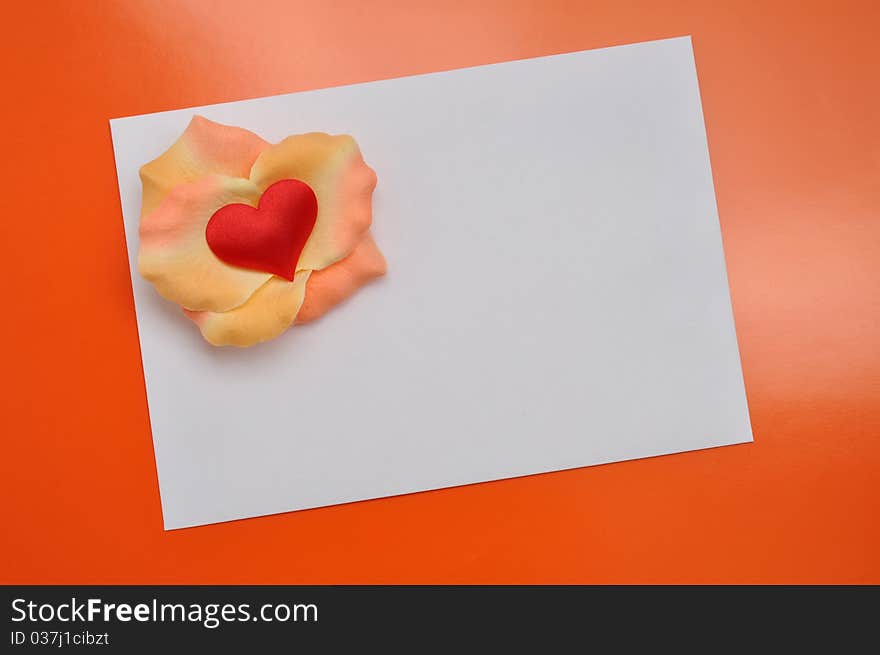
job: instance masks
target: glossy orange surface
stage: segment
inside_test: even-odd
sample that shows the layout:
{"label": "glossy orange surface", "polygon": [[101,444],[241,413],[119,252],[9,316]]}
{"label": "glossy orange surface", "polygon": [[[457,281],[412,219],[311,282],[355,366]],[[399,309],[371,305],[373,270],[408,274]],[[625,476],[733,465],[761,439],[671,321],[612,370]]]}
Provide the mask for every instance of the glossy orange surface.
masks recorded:
{"label": "glossy orange surface", "polygon": [[[6,9],[2,44],[3,130],[0,260],[3,302],[0,484],[3,492],[0,583],[666,582],[880,582],[880,39],[880,4],[873,2],[577,2],[573,1],[383,2],[81,2],[17,3]],[[686,34],[693,34],[755,443],[170,532],[163,530],[108,121],[112,117],[433,71]]]}

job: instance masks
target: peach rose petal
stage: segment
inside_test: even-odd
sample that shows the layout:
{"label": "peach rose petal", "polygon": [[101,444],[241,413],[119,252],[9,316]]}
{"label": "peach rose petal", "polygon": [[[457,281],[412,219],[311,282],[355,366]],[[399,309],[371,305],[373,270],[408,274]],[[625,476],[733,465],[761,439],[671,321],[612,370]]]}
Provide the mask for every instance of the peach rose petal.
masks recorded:
{"label": "peach rose petal", "polygon": [[[314,320],[372,279],[385,273],[385,261],[368,231],[372,220],[371,199],[376,182],[375,172],[365,163],[353,138],[316,133],[292,136],[273,146],[248,130],[218,124],[198,116],[194,117],[184,133],[164,154],[140,168],[143,190],[138,265],[141,275],[153,284],[162,296],[182,306],[186,315],[196,323],[206,340],[215,345],[248,346],[277,337],[294,323]],[[215,211],[228,204],[241,203],[256,207],[263,192],[272,184],[283,179],[298,179],[309,185],[318,199],[317,222],[300,256],[293,282],[266,273],[232,266],[218,259],[207,244],[204,230]]]}
{"label": "peach rose petal", "polygon": [[316,194],[318,202],[318,213],[315,227],[299,259],[297,270],[321,270],[342,259],[351,253],[371,224],[371,196],[376,183],[376,174],[364,161],[357,143],[348,135],[333,136],[322,133],[310,133],[290,137],[262,151],[251,169],[250,178],[261,192],[276,181],[284,179],[298,179],[308,184]]}
{"label": "peach rose petal", "polygon": [[323,315],[330,309],[352,295],[360,288],[372,280],[383,275],[386,271],[386,262],[371,234],[367,232],[352,252],[342,260],[322,270],[313,272],[307,282],[305,300],[296,318],[296,323],[304,323],[315,320]]}
{"label": "peach rose petal", "polygon": [[176,185],[155,210],[142,217],[140,225],[140,246],[138,265],[140,274],[152,283],[163,297],[191,310],[227,311],[241,305],[273,275],[265,272],[249,270],[228,265],[218,259],[210,249],[205,238],[205,228],[213,213],[222,206],[232,203],[242,203],[256,206],[260,193],[249,180],[217,176],[207,176],[195,182]]}
{"label": "peach rose petal", "polygon": [[200,116],[194,116],[181,137],[159,157],[141,167],[140,174],[143,186],[142,217],[154,210],[177,184],[193,182],[206,175],[221,175],[229,177],[247,178],[254,162],[262,151],[269,147],[269,143],[250,131],[213,122]]}
{"label": "peach rose petal", "polygon": [[295,275],[293,282],[274,276],[262,286],[241,306],[226,312],[196,312],[184,309],[185,314],[197,324],[204,338],[213,345],[218,346],[230,345],[244,347],[275,338],[285,331],[294,321],[302,305],[310,272],[302,271]]}

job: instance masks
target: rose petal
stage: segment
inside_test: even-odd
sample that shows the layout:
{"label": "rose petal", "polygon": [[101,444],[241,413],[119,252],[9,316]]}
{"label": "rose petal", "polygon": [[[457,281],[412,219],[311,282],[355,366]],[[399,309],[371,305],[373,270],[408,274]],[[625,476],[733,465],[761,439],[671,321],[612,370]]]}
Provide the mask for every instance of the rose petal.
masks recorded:
{"label": "rose petal", "polygon": [[250,131],[213,122],[200,116],[194,116],[181,137],[159,157],[141,167],[140,174],[143,186],[142,217],[154,210],[174,187],[179,184],[192,182],[206,175],[221,175],[230,177],[247,178],[254,162],[262,151],[269,147],[269,143]]}
{"label": "rose petal", "polygon": [[289,137],[263,151],[256,160],[250,173],[250,178],[261,191],[280,179],[298,179],[308,184],[316,194],[318,201],[318,214],[315,227],[299,259],[297,270],[320,270],[346,257],[358,243],[371,222],[371,196],[376,183],[376,174],[364,161],[356,142],[348,135],[333,136],[321,133],[310,133]]}
{"label": "rose petal", "polygon": [[[365,164],[355,141],[350,137],[314,133],[290,137],[273,147],[249,131],[195,117],[181,138],[161,156],[140,169],[144,187],[141,228],[140,272],[163,296],[183,306],[186,314],[198,324],[205,339],[215,345],[246,346],[276,337],[297,319],[307,290],[310,296],[301,321],[314,320],[373,278],[385,273],[385,261],[368,232],[371,221],[371,197],[376,181],[375,173]],[[232,202],[256,206],[261,194],[269,185],[283,179],[298,179],[310,185],[318,199],[318,214],[315,227],[301,255],[293,283],[265,273],[232,267],[218,260],[205,241],[205,229],[214,211]]]}
{"label": "rose petal", "polygon": [[304,323],[317,319],[334,306],[352,295],[361,287],[373,279],[382,276],[386,271],[386,263],[371,234],[367,232],[352,252],[342,260],[324,269],[312,273],[306,286],[305,300],[296,318],[296,323]]}
{"label": "rose petal", "polygon": [[246,303],[230,311],[224,312],[197,312],[185,310],[186,315],[198,325],[204,338],[213,345],[218,346],[231,345],[245,347],[277,337],[293,323],[302,304],[310,271],[301,271],[295,275],[293,282],[274,276],[252,294]]}
{"label": "rose petal", "polygon": [[252,293],[271,277],[270,273],[249,270],[228,265],[218,259],[210,249],[205,238],[205,227],[215,211],[226,204],[243,203],[256,206],[260,194],[249,180],[217,176],[209,176],[192,183],[178,185],[170,192],[155,210],[142,217],[140,225],[140,247],[138,261],[139,273],[152,283],[162,296],[186,308],[194,310],[227,311],[244,303]]}

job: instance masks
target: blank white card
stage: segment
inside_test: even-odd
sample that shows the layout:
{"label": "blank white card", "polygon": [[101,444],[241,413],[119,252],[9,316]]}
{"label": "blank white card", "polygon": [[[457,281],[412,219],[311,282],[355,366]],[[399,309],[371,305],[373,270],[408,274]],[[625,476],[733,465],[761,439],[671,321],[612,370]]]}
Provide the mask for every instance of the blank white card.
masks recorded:
{"label": "blank white card", "polygon": [[[738,352],[691,41],[686,37],[120,119],[111,121],[165,525],[168,529],[748,441],[752,440]],[[215,349],[203,342],[197,329],[135,272],[140,201],[139,166],[157,156],[179,136],[194,113],[254,131],[272,142],[294,133],[317,131],[353,134],[379,179],[374,199],[374,236],[388,259],[389,273],[313,324],[292,329],[274,341],[248,349]]]}

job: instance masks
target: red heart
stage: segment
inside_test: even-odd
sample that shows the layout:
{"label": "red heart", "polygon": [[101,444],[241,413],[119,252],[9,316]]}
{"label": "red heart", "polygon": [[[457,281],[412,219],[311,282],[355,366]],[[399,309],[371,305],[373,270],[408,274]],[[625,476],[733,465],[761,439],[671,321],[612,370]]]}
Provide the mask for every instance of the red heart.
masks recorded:
{"label": "red heart", "polygon": [[286,179],[274,183],[265,190],[255,208],[245,204],[232,204],[221,207],[211,217],[206,228],[206,240],[213,253],[224,262],[236,266],[268,272],[292,281],[300,255],[315,225],[317,214],[317,199],[311,187],[300,180]]}

